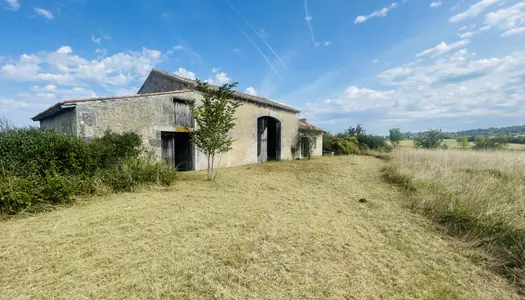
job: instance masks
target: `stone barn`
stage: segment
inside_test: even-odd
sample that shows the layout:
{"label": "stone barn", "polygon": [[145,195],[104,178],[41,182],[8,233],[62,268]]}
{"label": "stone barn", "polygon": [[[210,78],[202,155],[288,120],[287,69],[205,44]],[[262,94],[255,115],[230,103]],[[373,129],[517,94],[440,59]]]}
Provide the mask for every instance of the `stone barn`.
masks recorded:
{"label": "stone barn", "polygon": [[[189,130],[196,125],[191,113],[191,105],[200,105],[203,96],[196,89],[196,81],[177,76],[154,68],[136,95],[108,97],[74,100],[64,100],[54,105],[32,118],[33,121],[39,121],[41,128],[54,129],[62,133],[75,135],[88,139],[102,135],[108,129],[118,133],[131,131],[141,135],[144,144],[155,153],[158,159],[164,159],[181,170],[194,170],[207,169],[207,158],[191,143]],[[265,98],[234,91],[234,100],[243,102],[236,112],[236,125],[230,136],[235,140],[231,151],[222,155],[219,162],[219,167],[226,167],[258,163],[275,160],[292,159],[301,157],[301,148],[298,140],[298,127],[308,123],[299,120],[299,110]],[[317,140],[317,146],[314,155],[322,155],[322,138]]]}

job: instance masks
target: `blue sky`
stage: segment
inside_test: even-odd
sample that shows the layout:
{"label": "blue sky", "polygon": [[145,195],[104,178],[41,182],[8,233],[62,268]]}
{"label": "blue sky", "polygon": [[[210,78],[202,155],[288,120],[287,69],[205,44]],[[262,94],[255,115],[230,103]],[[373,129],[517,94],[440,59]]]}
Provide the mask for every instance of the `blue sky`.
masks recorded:
{"label": "blue sky", "polygon": [[432,128],[450,130],[525,124],[525,1],[509,0],[326,0],[250,0],[129,0],[125,1],[79,0],[0,0],[0,113],[20,125],[32,124],[29,118],[59,100],[136,93],[151,68],[155,67],[187,77],[208,80],[216,84],[238,80],[240,90],[269,98],[300,109],[309,122],[331,131],[338,131],[359,123],[373,133],[386,134],[389,128],[399,127],[404,131],[417,131]]}

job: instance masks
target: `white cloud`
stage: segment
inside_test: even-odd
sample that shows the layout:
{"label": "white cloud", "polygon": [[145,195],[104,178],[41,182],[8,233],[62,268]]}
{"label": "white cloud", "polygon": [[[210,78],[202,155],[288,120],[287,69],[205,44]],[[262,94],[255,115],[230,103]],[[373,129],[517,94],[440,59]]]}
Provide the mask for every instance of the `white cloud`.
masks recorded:
{"label": "white cloud", "polygon": [[209,79],[205,81],[207,82],[214,85],[222,85],[230,82],[231,80],[232,79],[227,76],[227,73],[223,72],[219,72],[221,73],[216,74],[215,79]]}
{"label": "white cloud", "polygon": [[477,30],[465,32],[459,35],[461,39],[472,38],[472,37],[482,32],[492,29],[496,29],[504,32],[500,35],[503,37],[507,37],[525,32],[525,15],[525,2],[521,2],[513,6],[506,8],[500,9],[496,11],[487,13],[484,19],[484,26]]}
{"label": "white cloud", "polygon": [[256,89],[252,87],[248,87],[245,91],[245,93],[256,96],[257,94],[256,90],[254,90]]}
{"label": "white cloud", "polygon": [[60,54],[69,54],[73,52],[71,47],[67,46],[63,46],[59,48],[56,52]]}
{"label": "white cloud", "polygon": [[[97,97],[97,95],[92,89],[83,87],[64,88],[60,88],[55,85],[38,86],[36,85],[31,87],[31,91],[36,92],[36,97],[43,97],[49,100],[54,101],[62,99],[75,99],[90,98]],[[31,96],[25,95],[26,98]],[[21,95],[24,96],[24,94]]]}
{"label": "white cloud", "polygon": [[325,47],[330,45],[333,43],[331,41],[327,41],[322,44],[325,46]]}
{"label": "white cloud", "polygon": [[371,18],[376,17],[383,17],[387,16],[388,12],[393,9],[398,7],[398,4],[395,2],[394,1],[391,5],[380,10],[375,11],[366,16],[359,16],[355,19],[354,24],[357,24],[362,23],[366,21]]}
{"label": "white cloud", "polygon": [[217,68],[213,67],[212,70],[213,73],[216,73],[221,70],[221,68]]}
{"label": "white cloud", "polygon": [[176,45],[171,48],[175,51],[180,51],[184,50],[184,47],[181,45]]}
{"label": "white cloud", "polygon": [[34,11],[39,15],[49,20],[50,20],[54,19],[54,15],[49,11],[45,9],[39,8],[34,8]]}
{"label": "white cloud", "polygon": [[521,2],[511,7],[502,9],[486,14],[484,23],[486,27],[495,28],[505,31],[501,36],[507,36],[523,32],[523,29],[518,28],[525,26],[525,2]]}
{"label": "white cloud", "polygon": [[502,37],[505,37],[518,34],[525,33],[525,27],[520,27],[516,28],[510,29],[501,34]]}
{"label": "white cloud", "polygon": [[449,21],[452,22],[456,22],[461,21],[468,18],[477,16],[481,13],[487,8],[492,5],[502,1],[503,0],[480,0],[480,1],[473,5],[468,9],[467,10],[452,17]]}
{"label": "white cloud", "polygon": [[23,101],[7,98],[0,98],[0,110],[3,111],[16,111],[21,109],[30,107],[31,105],[30,103]]}
{"label": "white cloud", "polygon": [[18,58],[11,58],[7,59],[4,65],[0,65],[0,78],[13,81],[32,82],[47,82],[50,84],[73,85],[98,84],[121,86],[125,85],[132,81],[142,80],[156,63],[160,62],[161,58],[161,52],[157,50],[151,50],[144,47],[141,52],[122,52],[106,57],[105,52],[101,52],[97,58],[91,59],[87,59],[74,54],[70,46],[62,46],[57,51],[49,52],[42,51],[37,54],[23,54]]}
{"label": "white cloud", "polygon": [[100,38],[97,38],[93,36],[91,36],[91,38],[92,42],[96,44],[100,44],[102,39],[103,38],[98,37]]}
{"label": "white cloud", "polygon": [[435,47],[433,48],[428,49],[416,55],[418,57],[428,56],[435,57],[441,55],[450,51],[454,49],[462,47],[467,45],[471,42],[468,40],[464,39],[452,44],[448,44],[444,42],[442,42]]}
{"label": "white cloud", "polygon": [[377,77],[384,86],[380,89],[371,89],[363,87],[350,86],[343,90],[339,95],[323,101],[307,103],[302,109],[303,113],[320,120],[328,118],[332,114],[349,113],[367,111],[375,114],[374,120],[417,120],[439,118],[463,118],[471,116],[525,115],[523,96],[525,89],[523,83],[525,79],[525,52],[514,52],[502,57],[492,57],[477,59],[466,49],[462,49],[454,53],[430,62],[426,61],[403,65],[380,73]]}
{"label": "white cloud", "polygon": [[7,2],[8,8],[9,9],[15,11],[19,9],[20,8],[20,4],[19,4],[18,0],[5,0],[6,4]]}
{"label": "white cloud", "polygon": [[195,73],[189,71],[183,68],[179,68],[174,74],[178,75],[179,76],[194,80],[196,79],[196,77]]}
{"label": "white cloud", "polygon": [[478,30],[465,32],[459,35],[460,38],[463,39],[469,39],[478,34],[485,31],[489,30],[492,27],[488,26],[484,26],[479,29]]}
{"label": "white cloud", "polygon": [[436,1],[438,2],[432,2],[430,5],[431,8],[436,8],[442,5],[442,2],[440,1]]}
{"label": "white cloud", "polygon": [[216,75],[215,83],[219,85],[221,85],[227,83],[231,81],[231,77],[230,79],[225,72],[221,72]]}

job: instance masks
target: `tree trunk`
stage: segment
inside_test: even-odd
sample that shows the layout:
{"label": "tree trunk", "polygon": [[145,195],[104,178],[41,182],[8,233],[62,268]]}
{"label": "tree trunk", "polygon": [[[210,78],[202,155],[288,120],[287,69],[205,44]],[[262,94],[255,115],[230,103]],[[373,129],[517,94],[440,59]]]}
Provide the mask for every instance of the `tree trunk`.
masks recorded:
{"label": "tree trunk", "polygon": [[213,179],[212,174],[213,170],[212,168],[212,164],[210,164],[211,155],[207,155],[207,179],[211,181]]}
{"label": "tree trunk", "polygon": [[215,154],[213,154],[211,160],[211,180],[215,179],[214,178],[214,162]]}

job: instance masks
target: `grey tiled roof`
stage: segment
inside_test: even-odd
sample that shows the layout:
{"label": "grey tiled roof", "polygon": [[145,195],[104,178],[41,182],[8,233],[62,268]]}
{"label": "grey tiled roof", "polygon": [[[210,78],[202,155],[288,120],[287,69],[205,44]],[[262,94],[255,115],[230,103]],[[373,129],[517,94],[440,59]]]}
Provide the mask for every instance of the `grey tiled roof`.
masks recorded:
{"label": "grey tiled roof", "polygon": [[[234,91],[234,97],[240,100],[257,104],[273,107],[279,109],[296,113],[300,112],[299,110],[294,108],[260,96],[256,96],[244,93],[238,91]],[[153,68],[151,73],[157,73],[157,74],[183,83],[189,86],[189,88],[197,88],[197,81],[179,76],[159,69]],[[215,88],[218,86],[209,85]]]}

